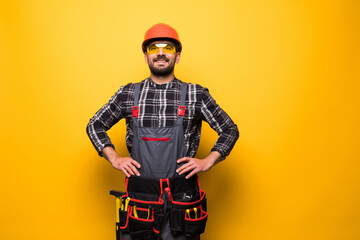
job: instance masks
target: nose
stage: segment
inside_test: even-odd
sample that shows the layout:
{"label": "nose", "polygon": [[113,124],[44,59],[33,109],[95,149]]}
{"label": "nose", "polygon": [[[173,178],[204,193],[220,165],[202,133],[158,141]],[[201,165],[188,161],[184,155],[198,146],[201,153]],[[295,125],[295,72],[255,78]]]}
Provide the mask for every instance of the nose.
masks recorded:
{"label": "nose", "polygon": [[162,47],[160,47],[158,52],[157,55],[165,55],[165,54]]}

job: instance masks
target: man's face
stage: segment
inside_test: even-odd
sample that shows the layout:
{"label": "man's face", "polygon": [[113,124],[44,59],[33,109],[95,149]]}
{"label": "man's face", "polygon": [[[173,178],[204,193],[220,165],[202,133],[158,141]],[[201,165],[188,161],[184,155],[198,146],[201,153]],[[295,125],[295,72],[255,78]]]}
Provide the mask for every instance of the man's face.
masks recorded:
{"label": "man's face", "polygon": [[180,59],[180,53],[176,52],[175,53],[171,53],[164,48],[167,48],[166,44],[174,45],[171,42],[167,41],[154,41],[149,44],[148,46],[152,47],[155,43],[155,49],[158,49],[158,51],[153,51],[149,53],[149,51],[145,53],[145,62],[148,63],[151,73],[156,76],[167,76],[173,73],[175,65],[175,63],[178,63]]}

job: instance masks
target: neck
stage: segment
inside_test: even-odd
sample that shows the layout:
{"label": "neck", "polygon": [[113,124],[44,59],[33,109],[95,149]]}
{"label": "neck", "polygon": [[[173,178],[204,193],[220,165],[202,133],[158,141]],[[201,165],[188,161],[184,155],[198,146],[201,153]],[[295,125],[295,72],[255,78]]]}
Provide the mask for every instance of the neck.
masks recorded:
{"label": "neck", "polygon": [[172,73],[166,76],[156,76],[152,74],[151,73],[151,77],[150,75],[152,81],[155,82],[155,83],[160,85],[165,84],[172,81],[174,78],[174,74],[172,71]]}

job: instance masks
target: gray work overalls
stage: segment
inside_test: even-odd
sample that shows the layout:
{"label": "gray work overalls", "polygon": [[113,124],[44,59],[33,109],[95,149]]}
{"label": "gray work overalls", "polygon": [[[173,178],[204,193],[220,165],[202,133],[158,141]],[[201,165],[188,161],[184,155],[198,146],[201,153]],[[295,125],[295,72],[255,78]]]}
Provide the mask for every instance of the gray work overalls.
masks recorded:
{"label": "gray work overalls", "polygon": [[183,125],[183,120],[185,112],[185,100],[187,88],[187,84],[183,83],[180,96],[180,105],[178,109],[178,114],[176,124],[170,127],[140,127],[138,121],[138,116],[139,110],[138,105],[140,94],[140,84],[135,84],[135,89],[133,113],[133,145],[131,157],[141,164],[140,175],[144,177],[165,178],[173,177],[178,166],[176,160],[185,156],[185,149]]}
{"label": "gray work overalls", "polygon": [[206,194],[201,188],[197,176],[187,179],[183,176],[176,175],[176,170],[179,166],[176,160],[185,156],[185,150],[183,124],[183,119],[186,111],[185,100],[187,89],[187,83],[182,83],[180,103],[178,110],[176,124],[170,127],[140,127],[138,121],[139,109],[138,105],[141,92],[140,91],[140,84],[135,84],[135,88],[133,112],[133,147],[131,157],[141,164],[139,171],[141,176],[132,176],[126,179],[126,194],[121,196],[122,206],[119,210],[119,223],[117,223],[117,238],[135,240],[151,240],[156,239],[171,240],[200,239],[199,235],[204,232],[206,221],[208,216],[206,206]]}

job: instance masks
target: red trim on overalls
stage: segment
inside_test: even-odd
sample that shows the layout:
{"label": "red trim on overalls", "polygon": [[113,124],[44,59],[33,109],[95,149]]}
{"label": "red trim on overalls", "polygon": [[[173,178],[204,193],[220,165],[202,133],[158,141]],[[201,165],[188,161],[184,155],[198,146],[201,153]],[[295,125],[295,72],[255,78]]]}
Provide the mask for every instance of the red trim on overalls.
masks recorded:
{"label": "red trim on overalls", "polygon": [[146,137],[142,137],[142,140],[147,141],[170,141],[170,138],[169,137],[165,138],[156,138]]}

